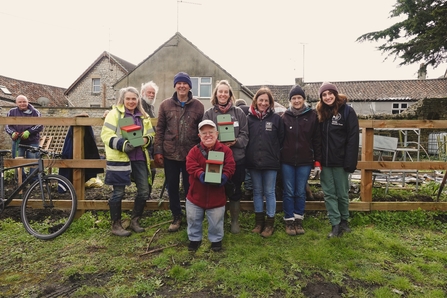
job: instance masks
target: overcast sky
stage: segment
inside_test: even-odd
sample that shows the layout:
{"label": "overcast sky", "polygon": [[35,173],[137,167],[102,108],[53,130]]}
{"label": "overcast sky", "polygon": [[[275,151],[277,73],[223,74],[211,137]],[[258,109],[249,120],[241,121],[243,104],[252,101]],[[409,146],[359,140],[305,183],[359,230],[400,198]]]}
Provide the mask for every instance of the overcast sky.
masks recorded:
{"label": "overcast sky", "polygon": [[[174,0],[84,0],[72,1],[50,0],[28,0],[8,1],[4,0],[0,6],[1,49],[0,56],[0,75],[27,81],[67,88],[105,51],[137,65],[178,31],[198,48],[245,85],[266,84],[293,84],[296,77],[303,77],[306,82],[332,81],[387,80],[416,79],[419,65],[399,67],[399,61],[391,57],[385,61],[386,55],[382,55],[376,48],[380,43],[357,43],[356,39],[362,34],[387,28],[399,20],[388,18],[396,0],[205,0],[178,1]],[[428,68],[428,78],[436,78],[444,74],[447,67],[444,63],[436,69]]]}

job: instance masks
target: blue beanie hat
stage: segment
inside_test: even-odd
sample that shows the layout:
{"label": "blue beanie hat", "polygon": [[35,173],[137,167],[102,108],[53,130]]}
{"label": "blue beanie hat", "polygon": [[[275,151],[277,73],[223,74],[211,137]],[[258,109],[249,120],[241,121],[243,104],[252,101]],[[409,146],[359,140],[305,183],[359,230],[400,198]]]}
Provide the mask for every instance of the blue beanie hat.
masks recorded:
{"label": "blue beanie hat", "polygon": [[290,101],[292,97],[296,95],[301,95],[305,100],[306,96],[305,98],[305,93],[303,89],[298,85],[293,86],[289,93],[289,101]]}
{"label": "blue beanie hat", "polygon": [[176,74],[174,78],[174,87],[179,82],[183,82],[188,84],[191,89],[192,89],[192,83],[190,77],[187,73],[183,72],[180,72]]}

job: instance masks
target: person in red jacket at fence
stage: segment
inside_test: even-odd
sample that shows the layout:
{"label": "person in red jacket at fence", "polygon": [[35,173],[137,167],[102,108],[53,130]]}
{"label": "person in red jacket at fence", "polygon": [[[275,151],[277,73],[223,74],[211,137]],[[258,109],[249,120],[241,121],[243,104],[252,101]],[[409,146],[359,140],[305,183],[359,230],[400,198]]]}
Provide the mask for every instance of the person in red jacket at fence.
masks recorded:
{"label": "person in red jacket at fence", "polygon": [[[224,234],[224,219],[226,200],[225,185],[229,179],[231,179],[235,171],[236,166],[231,149],[217,140],[218,132],[215,123],[211,120],[203,120],[198,124],[199,131],[200,143],[193,147],[189,152],[186,158],[186,169],[189,174],[189,183],[190,185],[186,200],[187,231],[190,242],[188,248],[189,251],[196,251],[202,243],[202,229],[204,214],[206,214],[208,225],[208,238],[211,243],[211,249],[219,252],[222,248],[222,241]],[[224,152],[224,157],[222,166],[222,172],[220,182],[210,183],[206,182],[206,175],[208,155],[211,151]]]}

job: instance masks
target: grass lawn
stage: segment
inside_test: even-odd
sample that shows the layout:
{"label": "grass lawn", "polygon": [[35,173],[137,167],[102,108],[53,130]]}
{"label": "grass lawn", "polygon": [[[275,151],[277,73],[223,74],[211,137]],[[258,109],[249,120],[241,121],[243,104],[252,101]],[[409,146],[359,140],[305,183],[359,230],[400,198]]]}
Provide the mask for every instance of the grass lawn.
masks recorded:
{"label": "grass lawn", "polygon": [[205,234],[201,248],[193,254],[187,250],[188,239],[185,224],[178,233],[167,233],[170,217],[169,211],[146,211],[141,225],[147,228],[146,232],[122,238],[111,235],[108,212],[88,212],[74,222],[67,232],[52,241],[41,241],[27,234],[21,223],[10,218],[1,218],[0,226],[0,297],[447,297],[447,236],[447,217],[445,213],[416,211],[408,212],[352,212],[351,224],[353,232],[336,239],[326,239],[331,227],[324,212],[308,212],[304,221],[305,235],[292,237],[285,234],[282,213],[276,215],[275,232],[271,238],[265,239],[251,232],[254,222],[254,213],[244,212],[241,216],[242,233],[236,235],[229,233],[229,218],[225,224],[225,234],[222,252],[214,252],[209,249],[210,244]]}

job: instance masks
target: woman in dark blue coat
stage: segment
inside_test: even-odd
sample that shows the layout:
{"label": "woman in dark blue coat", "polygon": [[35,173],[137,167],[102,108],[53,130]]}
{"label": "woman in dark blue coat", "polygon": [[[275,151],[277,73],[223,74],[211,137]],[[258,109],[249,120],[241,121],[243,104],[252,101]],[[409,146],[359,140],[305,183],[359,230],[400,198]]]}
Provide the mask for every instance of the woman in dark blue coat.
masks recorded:
{"label": "woman in dark blue coat", "polygon": [[[253,196],[255,215],[255,227],[252,232],[259,233],[264,237],[270,237],[273,232],[274,218],[276,211],[276,199],[275,192],[277,171],[280,169],[280,151],[284,135],[284,128],[282,120],[280,116],[274,112],[274,103],[273,96],[269,88],[262,86],[256,93],[253,99],[248,117],[249,135],[249,141],[246,153],[246,167],[250,171],[253,183]],[[266,209],[267,217],[265,219],[263,197],[266,201]]]}

